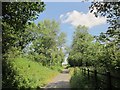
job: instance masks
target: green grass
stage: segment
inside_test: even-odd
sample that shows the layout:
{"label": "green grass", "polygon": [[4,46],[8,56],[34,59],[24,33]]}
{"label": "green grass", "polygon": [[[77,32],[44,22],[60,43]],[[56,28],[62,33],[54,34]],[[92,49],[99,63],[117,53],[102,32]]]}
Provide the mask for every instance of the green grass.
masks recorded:
{"label": "green grass", "polygon": [[70,70],[70,75],[72,76],[74,73],[74,68],[72,67],[67,68]]}
{"label": "green grass", "polygon": [[55,76],[59,73],[59,72],[43,66],[38,63],[34,61],[29,60],[26,58],[16,58],[10,62],[11,64],[11,68],[14,72],[12,76],[13,78],[14,76],[13,85],[14,83],[14,87],[21,88],[40,88],[44,86]]}
{"label": "green grass", "polygon": [[88,81],[88,77],[84,75],[83,74],[79,68],[76,68],[76,70],[72,75],[70,82],[72,88],[81,88],[81,90],[87,90],[85,89],[90,90],[88,89],[92,90],[93,89],[92,85],[90,81]]}
{"label": "green grass", "polygon": [[51,66],[50,68],[55,71],[62,72],[63,69],[65,69],[61,66],[59,66],[55,65],[57,66]]}

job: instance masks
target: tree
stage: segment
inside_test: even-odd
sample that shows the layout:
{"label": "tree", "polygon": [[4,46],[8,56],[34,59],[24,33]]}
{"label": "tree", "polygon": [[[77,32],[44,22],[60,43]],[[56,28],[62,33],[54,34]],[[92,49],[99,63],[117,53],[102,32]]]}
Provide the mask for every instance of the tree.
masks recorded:
{"label": "tree", "polygon": [[92,42],[93,41],[93,37],[89,34],[86,27],[84,26],[79,26],[76,28],[76,32],[75,30],[73,40],[72,48],[70,49],[72,49],[69,55],[69,58],[68,59],[71,64],[71,59],[73,63],[74,62],[75,63],[70,65],[75,65],[79,66],[83,64],[85,65],[87,61],[88,63],[89,58],[88,57],[88,53],[87,55],[88,50],[87,52],[89,46]]}
{"label": "tree", "polygon": [[3,56],[2,63],[2,68],[3,82],[3,86],[6,86],[8,83],[8,86],[12,85],[14,83],[10,83],[13,81],[13,78],[10,73],[12,73],[14,75],[11,64],[12,60],[16,57],[20,56],[20,55],[22,51],[30,42],[30,41],[34,39],[31,35],[33,34],[29,31],[28,31],[25,29],[28,24],[30,24],[30,22],[36,19],[37,19],[39,13],[44,11],[45,4],[43,3],[45,2],[2,2],[2,52]]}
{"label": "tree", "polygon": [[37,19],[38,16],[40,12],[43,12],[44,10],[45,5],[44,2],[2,2],[2,12],[3,10],[2,14],[3,18],[3,22],[5,22],[11,26],[9,27],[13,27],[15,30],[19,30],[18,29],[22,31],[22,30],[25,26],[25,24],[29,21]]}
{"label": "tree", "polygon": [[64,45],[66,41],[65,39],[66,35],[64,32],[61,32],[58,38],[58,45],[60,48],[66,45]]}
{"label": "tree", "polygon": [[59,32],[59,23],[55,22],[57,21],[51,20],[53,21],[47,20],[45,20],[40,22],[39,21],[38,25],[35,25],[34,23],[30,25],[29,25],[27,29],[30,30],[31,30],[32,34],[32,36],[34,39],[29,46],[31,48],[28,52],[28,53],[32,53],[34,55],[35,59],[35,61],[42,63],[44,66],[61,65],[64,57],[64,55],[63,51],[61,47],[65,42],[64,43],[65,38],[65,34]]}
{"label": "tree", "polygon": [[26,23],[30,23],[30,21],[37,19],[38,16],[40,12],[43,12],[44,10],[45,5],[44,2],[2,2],[2,13],[3,19],[2,17],[3,27],[3,34],[2,32],[3,40],[2,45],[3,49],[2,51],[4,54],[6,50],[7,51],[11,46],[21,47],[21,49],[23,49],[29,41],[25,41],[26,36],[30,34],[26,33],[25,29],[26,25]]}
{"label": "tree", "polygon": [[109,37],[108,41],[109,40],[110,41],[114,41],[112,40],[116,41],[117,44],[119,44],[120,40],[120,2],[119,4],[120,1],[116,2],[96,2],[92,3],[92,5],[90,7],[90,12],[94,13],[96,17],[99,15],[106,16],[107,17],[107,21],[110,25],[108,28],[107,32],[104,34],[107,38]]}
{"label": "tree", "polygon": [[106,16],[107,18],[107,22],[111,25],[108,28],[107,32],[105,33],[101,33],[100,36],[99,36],[96,38],[99,42],[103,44],[103,48],[100,49],[103,51],[103,56],[102,54],[101,58],[99,58],[102,63],[102,65],[103,65],[105,69],[110,70],[116,70],[116,68],[119,69],[119,65],[118,63],[120,60],[119,58],[118,60],[119,54],[118,56],[118,52],[120,52],[120,3],[119,3],[120,1],[116,2],[96,2],[92,3],[92,5],[90,7],[90,11],[94,13],[96,16],[96,17],[100,15],[102,16]]}

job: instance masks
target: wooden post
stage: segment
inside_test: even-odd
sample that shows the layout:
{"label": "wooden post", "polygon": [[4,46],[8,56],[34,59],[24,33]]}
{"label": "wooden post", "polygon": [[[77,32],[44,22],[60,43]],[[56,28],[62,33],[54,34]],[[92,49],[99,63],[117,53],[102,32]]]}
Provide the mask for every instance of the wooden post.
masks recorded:
{"label": "wooden post", "polygon": [[84,76],[85,74],[85,68],[83,69],[84,71]]}
{"label": "wooden post", "polygon": [[89,75],[89,68],[88,71],[88,80],[90,76]]}
{"label": "wooden post", "polygon": [[76,74],[75,67],[74,68],[74,76]]}
{"label": "wooden post", "polygon": [[108,90],[112,90],[111,79],[111,77],[110,72],[107,72],[107,77],[108,87],[107,85]]}
{"label": "wooden post", "polygon": [[97,70],[94,70],[94,74],[95,80],[95,90],[96,90],[98,86],[97,77]]}
{"label": "wooden post", "polygon": [[82,71],[82,75],[83,73],[83,68],[81,69]]}

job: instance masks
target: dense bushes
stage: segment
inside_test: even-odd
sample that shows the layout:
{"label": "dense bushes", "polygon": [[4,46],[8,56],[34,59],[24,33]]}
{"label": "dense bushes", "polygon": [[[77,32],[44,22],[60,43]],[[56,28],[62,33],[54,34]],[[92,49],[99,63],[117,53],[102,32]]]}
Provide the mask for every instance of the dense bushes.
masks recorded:
{"label": "dense bushes", "polygon": [[88,77],[83,75],[83,73],[78,69],[76,69],[76,70],[72,76],[70,82],[72,88],[79,88],[83,90],[89,89],[92,90],[94,89],[90,81],[88,81]]}
{"label": "dense bushes", "polygon": [[[2,3],[2,7],[4,12],[2,15],[2,22],[3,30],[2,37],[3,35],[2,44],[2,50],[3,56],[2,67],[3,83],[3,87],[7,87],[28,88],[33,88],[45,86],[43,85],[47,83],[47,80],[54,76],[56,72],[61,71],[61,66],[65,56],[63,51],[62,48],[65,42],[65,34],[60,32],[59,29],[59,23],[54,20],[46,20],[42,21],[37,24],[33,23],[32,22],[38,18],[39,14],[45,10],[45,6],[44,2],[17,2],[10,2],[6,3]],[[47,66],[48,67],[50,68],[48,70]],[[25,11],[24,13],[22,12]]]}
{"label": "dense bushes", "polygon": [[[64,55],[65,57],[62,47],[64,46],[65,42],[65,34],[59,31],[59,23],[54,20],[50,21],[52,20],[44,20],[40,22],[36,25],[35,23],[30,24],[32,25],[27,25],[26,31],[30,32],[30,34],[29,38],[33,38],[32,39],[29,43],[24,50],[25,53],[30,55],[30,59],[33,59],[38,62],[42,63],[43,66],[47,66],[62,65],[63,59],[64,61]],[[33,56],[35,58],[32,58],[32,54]]]}
{"label": "dense bushes", "polygon": [[[104,42],[103,42],[99,39],[95,38],[88,33],[86,29],[85,31],[83,26],[78,26],[76,29],[74,36],[73,42],[70,53],[69,54],[68,61],[71,67],[72,66],[77,66],[88,67],[86,68],[91,67],[102,73],[108,71],[112,73],[110,74],[116,76],[120,75],[120,63],[119,65],[120,59],[120,50],[119,43],[118,45],[114,39],[112,40],[114,41],[109,41],[104,39]],[[94,82],[92,86],[92,84],[89,84],[93,81],[87,79],[87,77],[85,75],[81,74],[81,71],[78,71],[71,79],[71,84],[73,88],[83,88],[83,89],[95,87]],[[99,84],[101,84],[102,77],[98,77],[99,81]],[[116,83],[119,83],[117,80]],[[100,87],[101,88],[103,85],[100,86]],[[112,82],[114,82],[113,80]],[[116,86],[118,86],[117,84]]]}
{"label": "dense bushes", "polygon": [[120,70],[120,63],[119,65],[120,59],[120,50],[119,45],[114,41],[110,41],[112,42],[108,41],[104,42],[104,43],[97,40],[97,39],[90,35],[86,29],[83,28],[86,28],[82,26],[78,26],[76,29],[74,36],[73,42],[70,53],[69,52],[68,63],[72,66],[92,66],[97,69],[100,67],[104,68],[104,70],[109,71],[113,71]]}
{"label": "dense bushes", "polygon": [[[28,38],[31,40],[29,42],[22,50],[21,46],[10,46],[10,48],[6,50],[4,54],[3,55],[3,67],[2,65],[3,71],[3,87],[7,87],[28,88],[34,88],[43,86],[47,82],[46,80],[48,79],[59,71],[61,71],[61,66],[64,59],[64,53],[62,49],[62,45],[64,45],[64,41],[65,37],[64,38],[62,34],[62,40],[56,40],[57,37],[61,38],[60,33],[58,29],[59,25],[56,21],[44,20],[43,22],[39,22],[38,26],[33,23],[30,24],[32,25],[26,25],[25,31],[30,34]],[[9,28],[5,30],[9,30],[11,28]],[[18,35],[17,38],[20,38]],[[41,66],[38,65],[41,64]],[[59,33],[60,35],[57,34]],[[12,44],[14,44],[13,42]],[[9,45],[9,42],[8,43]],[[46,68],[47,67],[49,68]]]}
{"label": "dense bushes", "polygon": [[19,57],[12,60],[9,60],[9,65],[11,69],[8,69],[13,71],[8,72],[8,76],[6,76],[7,80],[4,82],[3,83],[3,87],[6,86],[4,87],[9,87],[24,88],[34,88],[41,87],[48,83],[48,81],[58,73],[57,71],[54,71],[46,67],[44,67],[38,63],[27,59],[28,58]]}
{"label": "dense bushes", "polygon": [[71,59],[73,58],[71,57],[68,58],[68,63],[69,63],[71,67],[76,66],[82,66],[82,60],[78,59],[80,60]]}

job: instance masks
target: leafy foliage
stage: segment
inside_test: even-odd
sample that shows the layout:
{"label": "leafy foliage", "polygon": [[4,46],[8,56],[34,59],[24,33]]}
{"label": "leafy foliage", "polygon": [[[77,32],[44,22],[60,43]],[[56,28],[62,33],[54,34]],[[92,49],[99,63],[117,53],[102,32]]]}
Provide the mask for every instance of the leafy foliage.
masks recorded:
{"label": "leafy foliage", "polygon": [[[73,41],[73,43],[68,59],[68,61],[71,66],[87,66],[85,67],[91,66],[95,68],[96,69],[104,68],[104,71],[115,71],[120,69],[119,63],[120,59],[119,60],[120,55],[119,54],[120,50],[118,46],[115,42],[109,42],[106,40],[105,39],[105,43],[98,42],[100,41],[95,38],[93,38],[90,34],[86,32],[87,31],[83,29],[83,27],[79,29],[78,28],[78,32],[76,29],[75,34]],[[82,31],[83,30],[85,31]]]}
{"label": "leafy foliage", "polygon": [[71,49],[72,49],[69,55],[68,60],[70,65],[72,66],[76,65],[74,66],[80,66],[86,63],[86,61],[87,63],[89,59],[89,55],[86,53],[89,53],[90,46],[92,45],[93,37],[87,32],[87,28],[83,26],[78,26],[76,29],[75,33],[74,34],[73,44]]}
{"label": "leafy foliage", "polygon": [[[119,2],[93,2],[91,6],[90,7],[90,12],[94,13],[97,18],[99,15],[106,16],[108,22],[110,26],[109,26],[107,31],[106,33],[102,33],[98,36],[91,37],[88,33],[84,33],[87,31],[85,29],[84,32],[80,32],[76,31],[74,32],[76,33],[73,40],[72,49],[70,52],[68,60],[70,65],[73,66],[83,66],[87,68],[91,67],[94,69],[98,70],[99,72],[103,72],[110,71],[113,76],[118,76],[119,78],[120,70],[120,41],[120,7]],[[81,88],[83,89],[90,88],[92,84],[91,85],[92,80],[90,83],[86,76],[81,74],[81,71],[78,71],[78,73],[73,75],[71,79],[71,83],[72,87],[77,88]],[[98,77],[98,83],[102,85],[101,81],[103,77]],[[116,82],[112,81],[112,83],[118,83],[120,82]],[[116,84],[116,88],[120,86]],[[101,89],[105,87],[100,87]],[[92,88],[94,86],[93,84]],[[83,29],[82,27],[81,29]]]}
{"label": "leafy foliage", "polygon": [[26,45],[27,43],[28,45],[28,41],[25,39],[27,35],[28,35],[30,34],[26,33],[25,29],[24,29],[26,24],[29,21],[37,19],[39,13],[42,12],[43,12],[45,4],[43,3],[45,2],[2,2],[2,11],[3,9],[2,17],[3,29],[2,27],[3,31],[2,35],[3,37],[3,42],[2,44],[3,50],[2,50],[4,54],[11,46],[17,46],[21,47],[22,50]]}
{"label": "leafy foliage", "polygon": [[108,28],[107,32],[103,34],[102,32],[101,36],[106,36],[103,38],[105,38],[109,41],[111,42],[112,41],[116,42],[118,45],[120,41],[120,2],[119,4],[120,1],[117,2],[101,2],[103,3],[99,2],[96,2],[92,3],[91,7],[90,5],[90,11],[93,12],[96,16],[103,15],[101,16],[106,16],[107,17],[107,21],[110,25]]}
{"label": "leafy foliage", "polygon": [[[110,28],[114,28],[115,29],[120,28],[120,15],[119,17],[120,13],[120,5],[119,1],[117,2],[96,2],[92,3],[91,7],[90,5],[90,10],[92,13],[93,11],[95,15],[98,16],[99,15],[106,16],[109,23],[111,25]],[[96,11],[93,10],[96,9]]]}
{"label": "leafy foliage", "polygon": [[[31,40],[29,42],[23,50],[21,52],[21,48],[17,47],[11,47],[4,55],[4,59],[3,64],[4,62],[3,69],[4,78],[3,81],[4,87],[8,87],[27,88],[35,88],[38,86],[44,86],[48,79],[49,79],[50,75],[53,76],[51,69],[53,69],[54,73],[61,71],[61,66],[64,59],[64,54],[61,46],[64,44],[62,43],[57,44],[59,43],[58,37],[62,34],[58,34],[59,26],[57,22],[48,20],[44,20],[43,22],[39,22],[38,26],[33,23],[30,24],[32,25],[27,25],[25,29],[25,31],[28,31],[29,37],[26,36],[26,41],[27,39]],[[29,74],[36,73],[35,78],[31,77],[35,75],[30,76],[26,74],[26,72],[28,69],[31,71],[27,74]],[[39,70],[43,70],[47,72],[39,71],[38,72],[39,68],[42,68]],[[44,68],[48,67],[51,68],[48,70]],[[31,70],[36,70],[34,69],[38,70],[34,72]],[[29,65],[30,64],[31,69],[29,69]],[[42,75],[43,73],[43,76],[39,77],[39,75]],[[7,82],[9,82],[8,86],[7,83]],[[18,68],[22,68],[22,72],[21,69]],[[63,42],[62,39],[61,42]],[[29,61],[27,60],[28,58],[29,60]],[[28,66],[28,67],[26,66],[27,64]],[[32,79],[33,81],[33,82],[31,81]],[[35,66],[36,63],[36,68]],[[41,64],[40,66],[38,65]],[[45,66],[47,67],[42,67]],[[21,62],[21,66],[20,64]],[[22,77],[21,75],[22,73]],[[48,74],[49,76],[47,76]],[[40,81],[39,79],[40,77]],[[63,39],[64,41],[64,38]],[[14,46],[14,43],[13,44]]]}
{"label": "leafy foliage", "polygon": [[[120,67],[118,63],[120,60],[120,59],[117,58],[119,58],[119,54],[118,54],[120,51],[119,43],[120,39],[120,34],[119,36],[120,32],[120,11],[119,13],[120,8],[119,1],[117,2],[98,2],[92,3],[91,8],[90,6],[90,10],[92,13],[93,11],[95,15],[98,16],[100,15],[108,17],[107,18],[107,20],[110,25],[108,28],[107,32],[105,33],[101,33],[100,36],[97,36],[96,39],[98,42],[103,43],[103,47],[101,48],[102,54],[101,52],[101,56],[99,60],[102,62],[103,62],[103,66],[105,66],[108,70],[108,68],[111,69],[111,67],[115,69],[114,70],[118,69]],[[96,11],[93,10],[96,9]]]}
{"label": "leafy foliage", "polygon": [[[38,26],[34,23],[31,22],[36,19],[37,19],[38,15],[45,10],[45,6],[44,2],[3,2],[2,5],[3,10],[4,10],[2,14],[3,17],[2,22],[3,28],[3,32],[2,34],[3,38],[2,42],[3,42],[2,46],[3,46],[2,50],[3,54],[3,59],[2,63],[3,63],[2,69],[3,81],[3,87],[6,88],[6,87],[10,88],[14,87],[19,88],[35,88],[44,86],[48,81],[50,79],[60,71],[61,71],[61,64],[64,58],[64,54],[61,46],[63,46],[65,42],[65,34],[59,32],[59,24],[55,21],[45,20],[38,23]],[[64,38],[60,39],[61,35]],[[57,43],[60,41],[62,43]],[[48,67],[50,68],[48,70],[47,66]]]}
{"label": "leafy foliage", "polygon": [[7,88],[13,87],[18,88],[40,88],[44,86],[44,85],[48,83],[49,80],[52,80],[50,79],[59,73],[57,72],[52,70],[46,67],[44,67],[36,62],[29,60],[26,58],[20,57],[16,57],[18,58],[10,59],[8,60],[9,64],[10,67],[6,67],[8,68],[12,68],[7,70],[11,70],[13,71],[8,71],[7,73],[8,75],[6,76],[7,80],[3,83],[3,89],[4,87]]}
{"label": "leafy foliage", "polygon": [[[31,46],[30,44],[28,51],[29,49],[28,54],[32,54],[31,55],[33,54],[35,58],[35,61],[42,63],[45,66],[60,65],[61,65],[61,64],[64,59],[64,54],[62,48],[62,47],[64,44],[65,35],[64,33],[60,33],[59,35],[59,24],[57,22],[48,20],[44,20],[43,22],[39,22],[37,26],[34,23],[29,26],[25,29],[31,30],[32,34],[32,37],[35,39],[31,42]],[[62,34],[62,39],[61,37]]]}
{"label": "leafy foliage", "polygon": [[44,2],[2,2],[2,8],[3,12],[2,14],[3,18],[3,22],[5,22],[11,26],[9,27],[13,27],[15,30],[19,30],[18,29],[22,31],[21,29],[23,29],[26,23],[27,22],[32,20],[32,21],[36,19],[37,19],[38,16],[40,12],[43,12],[45,6]]}
{"label": "leafy foliage", "polygon": [[70,81],[71,87],[72,88],[76,88],[84,90],[89,89],[94,90],[95,89],[91,83],[91,81],[89,81],[87,76],[83,75],[83,72],[82,74],[81,69],[80,71],[78,67],[76,70],[76,71],[72,76]]}

